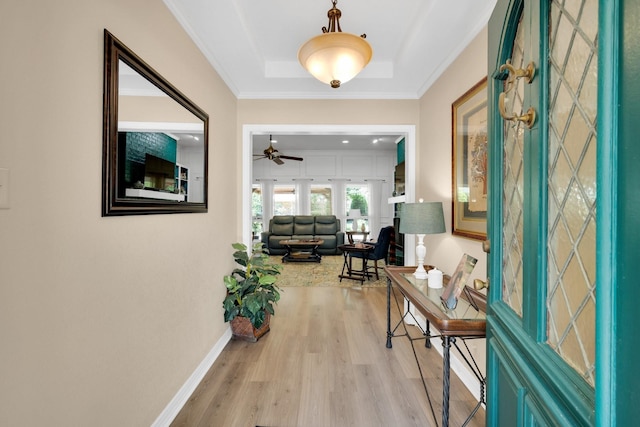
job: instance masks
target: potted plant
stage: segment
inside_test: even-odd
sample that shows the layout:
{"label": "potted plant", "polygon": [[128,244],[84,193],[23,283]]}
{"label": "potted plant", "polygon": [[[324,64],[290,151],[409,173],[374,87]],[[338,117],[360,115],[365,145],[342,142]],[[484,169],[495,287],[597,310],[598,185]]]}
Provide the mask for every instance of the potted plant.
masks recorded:
{"label": "potted plant", "polygon": [[223,303],[225,322],[230,322],[234,338],[255,342],[270,329],[270,316],[274,314],[274,305],[280,298],[280,288],[275,284],[277,276],[280,272],[281,266],[269,263],[269,255],[262,242],[255,242],[252,247],[251,254],[248,253],[247,246],[241,243],[236,243],[232,245],[235,250],[233,257],[238,265],[230,275],[224,276],[224,282],[227,289],[227,295]]}

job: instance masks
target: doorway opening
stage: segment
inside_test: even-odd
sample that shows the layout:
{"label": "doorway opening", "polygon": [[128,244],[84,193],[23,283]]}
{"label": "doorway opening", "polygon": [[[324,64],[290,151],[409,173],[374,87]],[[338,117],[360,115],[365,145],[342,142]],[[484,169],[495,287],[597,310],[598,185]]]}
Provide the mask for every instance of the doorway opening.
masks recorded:
{"label": "doorway opening", "polygon": [[[243,234],[242,238],[246,245],[250,245],[252,240],[252,226],[253,222],[252,209],[253,163],[253,145],[254,137],[258,135],[280,134],[325,135],[367,135],[376,134],[399,135],[404,136],[405,178],[405,188],[404,195],[392,198],[394,203],[407,202],[413,202],[415,198],[415,184],[416,134],[416,127],[412,125],[281,125],[259,124],[261,125],[243,125],[242,132],[242,224]],[[415,248],[408,247],[405,254],[405,262],[413,262]]]}

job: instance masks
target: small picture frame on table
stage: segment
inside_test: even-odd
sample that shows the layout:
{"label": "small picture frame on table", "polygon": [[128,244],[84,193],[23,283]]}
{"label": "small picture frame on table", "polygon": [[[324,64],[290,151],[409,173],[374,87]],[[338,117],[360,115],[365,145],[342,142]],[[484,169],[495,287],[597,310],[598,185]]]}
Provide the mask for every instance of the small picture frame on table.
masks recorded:
{"label": "small picture frame on table", "polygon": [[472,271],[477,263],[477,259],[467,254],[464,254],[461,259],[448,284],[441,296],[441,300],[444,307],[452,310],[456,308],[458,299],[464,288]]}

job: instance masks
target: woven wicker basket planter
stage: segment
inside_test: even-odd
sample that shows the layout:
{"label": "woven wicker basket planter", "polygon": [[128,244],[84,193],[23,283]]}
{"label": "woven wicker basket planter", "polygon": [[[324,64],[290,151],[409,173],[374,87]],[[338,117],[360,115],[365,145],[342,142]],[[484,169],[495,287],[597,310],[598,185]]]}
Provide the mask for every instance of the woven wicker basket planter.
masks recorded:
{"label": "woven wicker basket planter", "polygon": [[251,342],[255,342],[270,330],[270,313],[266,312],[265,320],[262,326],[258,329],[254,328],[249,319],[241,316],[237,316],[232,320],[230,322],[232,333],[232,337],[235,339]]}

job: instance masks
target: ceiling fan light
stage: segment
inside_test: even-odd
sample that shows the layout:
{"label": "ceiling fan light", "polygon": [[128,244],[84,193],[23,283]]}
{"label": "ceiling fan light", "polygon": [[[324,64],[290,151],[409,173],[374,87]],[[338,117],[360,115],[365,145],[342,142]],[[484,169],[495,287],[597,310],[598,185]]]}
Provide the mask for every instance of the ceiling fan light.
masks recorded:
{"label": "ceiling fan light", "polygon": [[349,33],[339,32],[330,32],[313,37],[302,46],[298,53],[298,58],[302,66],[312,75],[320,81],[326,84],[331,84],[334,88],[352,79],[370,62],[372,55],[372,48],[364,38]]}

